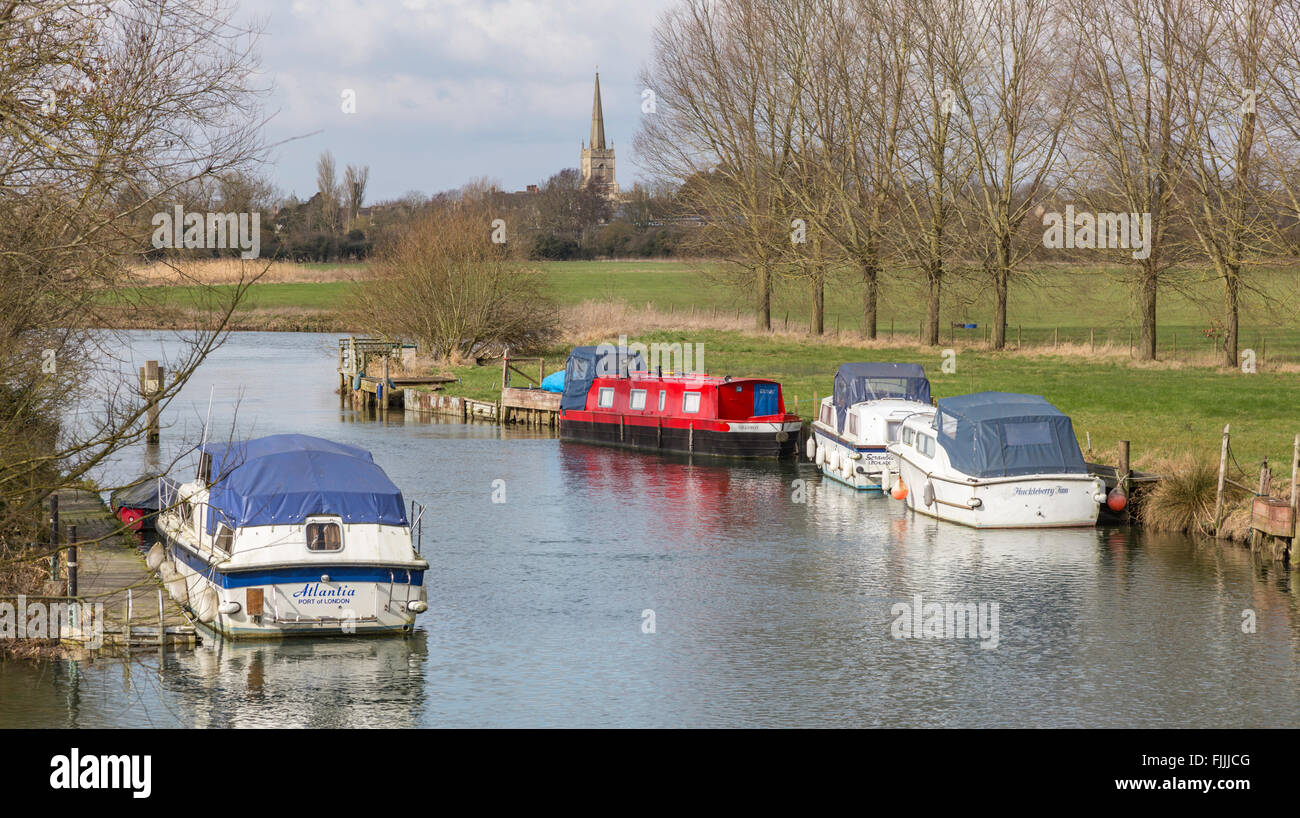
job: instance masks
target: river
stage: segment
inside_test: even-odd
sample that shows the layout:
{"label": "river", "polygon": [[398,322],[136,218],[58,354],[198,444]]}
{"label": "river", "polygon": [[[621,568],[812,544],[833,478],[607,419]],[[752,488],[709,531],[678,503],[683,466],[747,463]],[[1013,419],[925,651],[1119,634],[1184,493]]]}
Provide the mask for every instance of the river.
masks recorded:
{"label": "river", "polygon": [[[165,414],[160,456],[131,448],[102,471],[104,481],[134,476],[196,443],[212,395],[213,436],[302,432],[368,448],[407,497],[428,505],[423,537],[429,607],[411,638],[318,640],[254,644],[211,641],[194,651],[112,660],[0,664],[0,727],[717,726],[1300,726],[1300,613],[1290,574],[1247,552],[1129,530],[980,532],[908,515],[894,502],[821,481],[812,465],[723,463],[564,443],[543,434],[445,422],[366,421],[337,406],[334,335],[295,333],[235,333],[202,367]],[[911,605],[923,601],[997,606],[996,638],[897,638],[900,604]],[[132,367],[177,351],[168,333],[132,332]]]}

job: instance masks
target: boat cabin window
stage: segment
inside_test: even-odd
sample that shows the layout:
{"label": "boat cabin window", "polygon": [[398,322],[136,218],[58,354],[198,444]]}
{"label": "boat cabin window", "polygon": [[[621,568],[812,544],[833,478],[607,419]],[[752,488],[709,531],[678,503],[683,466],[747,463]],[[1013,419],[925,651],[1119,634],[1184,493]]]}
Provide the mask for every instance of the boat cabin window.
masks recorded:
{"label": "boat cabin window", "polygon": [[658,412],[664,412],[666,405],[666,390],[660,390],[659,394],[658,405]]}
{"label": "boat cabin window", "polygon": [[920,453],[928,457],[933,457],[935,453],[936,447],[935,438],[926,434],[918,434],[916,437],[916,447]]}
{"label": "boat cabin window", "polygon": [[1003,431],[1005,443],[1009,446],[1054,444],[1055,440],[1050,426],[1047,422],[1035,421],[1028,422],[1012,422],[1004,424]]}
{"label": "boat cabin window", "polygon": [[332,521],[315,521],[307,523],[306,530],[307,548],[312,551],[337,551],[342,549],[342,532],[339,523]]}
{"label": "boat cabin window", "polygon": [[683,413],[698,413],[700,406],[701,392],[685,392],[683,396]]}
{"label": "boat cabin window", "polygon": [[822,404],[820,411],[820,418],[821,422],[834,428],[836,425],[834,419],[834,407],[830,404]]}
{"label": "boat cabin window", "polygon": [[892,421],[886,423],[886,440],[889,442],[893,442],[899,440],[899,431],[901,423],[896,421]]}
{"label": "boat cabin window", "polygon": [[849,435],[857,435],[857,417],[851,413],[847,416],[847,429]]}
{"label": "boat cabin window", "polygon": [[915,437],[915,431],[913,428],[904,426],[901,435],[902,442],[906,445],[912,445]]}
{"label": "boat cabin window", "polygon": [[223,523],[218,526],[215,542],[217,548],[227,553],[232,553],[234,531],[229,527]]}
{"label": "boat cabin window", "polygon": [[629,408],[633,410],[644,410],[645,408],[647,391],[643,389],[635,389],[630,391],[630,397]]}
{"label": "boat cabin window", "polygon": [[614,403],[614,394],[615,390],[611,387],[601,387],[598,392],[598,408],[611,408]]}

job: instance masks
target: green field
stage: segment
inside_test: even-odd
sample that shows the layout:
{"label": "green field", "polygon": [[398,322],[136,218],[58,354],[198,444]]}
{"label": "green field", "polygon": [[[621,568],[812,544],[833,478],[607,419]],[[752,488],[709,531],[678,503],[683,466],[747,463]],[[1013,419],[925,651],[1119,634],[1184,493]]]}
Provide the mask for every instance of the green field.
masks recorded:
{"label": "green field", "polygon": [[[1025,345],[1109,343],[1127,349],[1139,326],[1131,292],[1117,268],[1053,269],[1023,277],[1011,288],[1008,340],[1022,339]],[[752,294],[722,282],[718,264],[634,262],[543,262],[551,294],[560,304],[621,300],[634,307],[650,306],[660,311],[752,317]],[[1240,347],[1254,349],[1267,360],[1300,362],[1300,279],[1295,271],[1254,271],[1243,299]],[[1158,303],[1158,345],[1162,358],[1209,354],[1214,342],[1205,335],[1220,314],[1221,295],[1216,281],[1191,273],[1171,277]],[[982,341],[994,309],[989,288],[978,278],[954,277],[946,287],[941,317],[942,341]],[[272,309],[338,310],[354,283],[340,281],[319,283],[273,283],[253,286],[241,307],[245,310]],[[915,340],[923,312],[920,285],[909,273],[885,275],[878,322],[880,337]],[[857,331],[860,320],[860,287],[843,276],[828,283],[826,295],[826,333]],[[809,325],[810,297],[802,281],[776,281],[772,312],[774,327],[796,331]],[[130,297],[173,307],[189,307],[213,297],[229,297],[230,285],[211,287],[154,287],[130,291]],[[950,329],[953,322],[977,323],[978,329]],[[313,269],[329,269],[331,265],[312,265]]]}

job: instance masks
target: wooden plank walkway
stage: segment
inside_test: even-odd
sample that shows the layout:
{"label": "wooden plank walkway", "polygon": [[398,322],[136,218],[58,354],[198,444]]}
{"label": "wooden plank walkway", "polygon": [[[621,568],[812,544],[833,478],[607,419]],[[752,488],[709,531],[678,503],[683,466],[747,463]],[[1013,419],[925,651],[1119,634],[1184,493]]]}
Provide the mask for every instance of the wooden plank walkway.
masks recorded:
{"label": "wooden plank walkway", "polygon": [[[161,586],[156,576],[146,565],[137,534],[123,530],[97,494],[81,489],[65,489],[58,492],[61,531],[66,539],[71,525],[76,525],[78,548],[78,597],[87,603],[104,605],[105,646],[158,647],[160,608],[168,647],[184,647],[196,645],[197,635],[192,622]],[[60,560],[61,571],[66,571],[66,553]]]}

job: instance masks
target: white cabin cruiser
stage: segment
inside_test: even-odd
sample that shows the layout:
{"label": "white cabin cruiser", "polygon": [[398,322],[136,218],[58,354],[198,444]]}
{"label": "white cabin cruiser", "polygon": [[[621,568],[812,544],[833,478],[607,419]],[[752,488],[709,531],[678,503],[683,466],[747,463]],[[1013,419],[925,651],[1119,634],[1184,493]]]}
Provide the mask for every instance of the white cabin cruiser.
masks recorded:
{"label": "white cabin cruiser", "polygon": [[897,438],[902,421],[918,412],[932,412],[929,382],[921,365],[889,363],[845,363],[836,372],[833,394],[822,401],[807,444],[807,453],[826,476],[859,490],[880,490],[896,466],[886,447]]}
{"label": "white cabin cruiser", "polygon": [[985,392],[939,400],[935,410],[909,418],[903,423],[899,440],[888,447],[898,461],[901,485],[891,484],[893,496],[918,513],[978,528],[1028,528],[1094,526],[1106,494],[1104,481],[1088,472],[1069,418],[1040,396],[997,392]]}
{"label": "white cabin cruiser", "polygon": [[150,567],[158,570],[171,595],[201,623],[231,638],[410,632],[417,614],[427,609],[423,578],[428,566],[413,543],[412,529],[401,493],[364,449],[304,435],[276,435],[243,442],[203,445],[197,479],[181,484],[163,480],[160,488],[161,510],[156,526],[160,541],[147,556]]}

